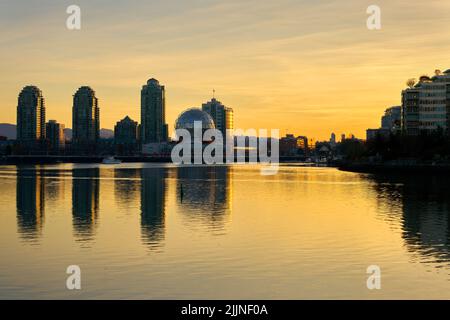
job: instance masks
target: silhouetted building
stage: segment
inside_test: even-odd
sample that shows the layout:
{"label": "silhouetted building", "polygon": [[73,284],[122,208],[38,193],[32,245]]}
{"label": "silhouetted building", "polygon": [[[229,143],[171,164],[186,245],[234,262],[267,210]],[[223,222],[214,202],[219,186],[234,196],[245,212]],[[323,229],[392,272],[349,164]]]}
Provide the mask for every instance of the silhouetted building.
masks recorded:
{"label": "silhouetted building", "polygon": [[336,137],[335,133],[331,133],[330,140],[331,141],[329,141],[331,145],[335,145],[336,143]]}
{"label": "silhouetted building", "polygon": [[381,127],[377,129],[366,129],[366,140],[368,141],[373,140],[378,138],[387,139],[392,134],[401,130],[401,106],[395,106],[385,110],[384,114],[381,118]]}
{"label": "silhouetted building", "polygon": [[165,87],[159,84],[158,80],[153,78],[148,80],[147,84],[142,87],[141,94],[141,139],[142,144],[167,142],[168,138],[168,128],[165,119]]}
{"label": "silhouetted building", "polygon": [[286,137],[282,137],[280,140],[279,148],[281,155],[285,156],[308,155],[309,152],[308,141],[307,137],[301,136],[296,137],[292,134],[287,134]]}
{"label": "silhouetted building", "polygon": [[83,86],[78,89],[74,96],[73,103],[73,132],[72,143],[77,150],[91,151],[95,149],[96,144],[99,138],[100,126],[100,119],[98,101],[94,90],[87,86]]}
{"label": "silhouetted building", "polygon": [[53,153],[58,153],[62,150],[63,150],[65,146],[64,125],[59,123],[54,120],[48,120],[50,121],[46,123],[46,133],[49,150]]}
{"label": "silhouetted building", "polygon": [[138,130],[137,131],[138,123],[127,116],[125,118],[120,121],[116,123],[116,125],[114,129],[114,138],[116,143],[136,143]]}
{"label": "silhouetted building", "polygon": [[122,154],[131,154],[137,151],[138,137],[138,123],[127,116],[120,121],[116,123],[114,130],[114,141],[116,148],[117,153]]}
{"label": "silhouetted building", "polygon": [[381,128],[377,129],[367,129],[366,132],[366,139],[367,141],[374,140],[378,138],[386,139],[390,137],[391,132],[389,129]]}
{"label": "silhouetted building", "polygon": [[45,129],[45,101],[41,90],[35,86],[25,86],[18,96],[17,117],[17,139],[20,144],[26,148],[35,148],[40,147],[46,136]]}
{"label": "silhouetted building", "polygon": [[226,129],[234,129],[233,109],[225,106],[219,101],[212,97],[211,101],[206,102],[202,106],[202,110],[206,112],[211,116],[214,121],[215,127],[222,132],[223,137],[226,138]]}

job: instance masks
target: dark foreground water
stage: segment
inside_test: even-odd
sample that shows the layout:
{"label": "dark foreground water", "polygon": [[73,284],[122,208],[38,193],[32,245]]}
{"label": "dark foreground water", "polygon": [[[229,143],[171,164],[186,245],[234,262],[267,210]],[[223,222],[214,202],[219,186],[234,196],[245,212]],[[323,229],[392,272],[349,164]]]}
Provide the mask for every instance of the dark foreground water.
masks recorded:
{"label": "dark foreground water", "polygon": [[[431,177],[388,177],[342,172],[332,168],[314,168],[283,166],[276,176],[261,176],[259,167],[240,166],[228,167],[180,167],[146,164],[96,165],[65,165],[28,167],[0,166],[0,298],[114,298],[161,299],[172,298],[237,299],[374,298],[433,298],[450,299],[450,190],[447,178]],[[82,291],[66,290],[66,268],[70,265],[79,265],[82,271]],[[366,269],[369,265],[378,265],[381,269],[381,290],[368,290]]]}

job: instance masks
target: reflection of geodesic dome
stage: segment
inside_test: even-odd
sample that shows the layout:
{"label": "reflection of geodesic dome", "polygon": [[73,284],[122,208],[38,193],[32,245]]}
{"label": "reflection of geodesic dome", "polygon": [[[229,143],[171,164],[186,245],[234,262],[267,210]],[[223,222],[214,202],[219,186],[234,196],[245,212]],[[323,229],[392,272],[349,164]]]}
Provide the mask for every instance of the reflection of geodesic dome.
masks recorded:
{"label": "reflection of geodesic dome", "polygon": [[196,108],[191,108],[181,113],[177,119],[175,123],[175,129],[185,129],[190,130],[194,129],[194,122],[201,122],[203,130],[214,129],[215,127],[214,121],[210,115],[200,109]]}

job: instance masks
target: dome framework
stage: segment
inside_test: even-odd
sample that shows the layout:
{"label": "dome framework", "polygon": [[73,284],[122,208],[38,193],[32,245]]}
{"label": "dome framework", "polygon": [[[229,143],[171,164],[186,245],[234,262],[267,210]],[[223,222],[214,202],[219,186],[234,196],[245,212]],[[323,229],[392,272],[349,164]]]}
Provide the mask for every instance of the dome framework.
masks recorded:
{"label": "dome framework", "polygon": [[203,130],[215,129],[214,121],[210,115],[204,111],[198,108],[191,108],[181,113],[175,122],[175,129],[185,129],[190,130],[194,129],[195,122],[201,122]]}

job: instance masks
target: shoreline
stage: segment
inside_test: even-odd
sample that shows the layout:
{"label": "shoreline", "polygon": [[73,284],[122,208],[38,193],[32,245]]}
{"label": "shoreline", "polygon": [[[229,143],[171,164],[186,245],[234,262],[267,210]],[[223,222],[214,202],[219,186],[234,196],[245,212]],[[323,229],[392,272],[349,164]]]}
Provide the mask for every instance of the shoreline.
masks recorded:
{"label": "shoreline", "polygon": [[[4,156],[0,157],[0,165],[15,165],[38,164],[47,164],[70,163],[101,163],[106,156],[63,156],[41,155],[19,155],[15,156]],[[139,162],[146,163],[173,163],[170,155],[168,156],[115,156],[114,158],[126,163],[135,163]],[[279,157],[279,163],[291,163],[296,164],[301,163],[305,163],[305,159],[302,157]],[[246,157],[246,162],[249,160]]]}
{"label": "shoreline", "polygon": [[337,168],[342,171],[361,173],[401,174],[450,174],[450,163],[435,164],[421,163],[410,164],[402,163],[375,163],[377,164],[369,163],[348,163],[344,164],[337,165]]}

